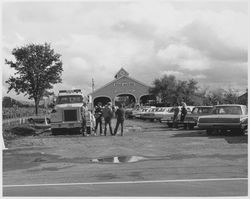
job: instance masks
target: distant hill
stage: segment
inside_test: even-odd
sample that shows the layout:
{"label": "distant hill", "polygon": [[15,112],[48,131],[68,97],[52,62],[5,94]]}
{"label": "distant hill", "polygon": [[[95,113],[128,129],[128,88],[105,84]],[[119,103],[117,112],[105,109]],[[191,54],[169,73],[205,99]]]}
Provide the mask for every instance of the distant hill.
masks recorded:
{"label": "distant hill", "polygon": [[6,96],[2,98],[2,106],[5,107],[11,107],[15,106],[22,107],[33,107],[34,105],[33,103],[25,101],[19,101],[7,96]]}

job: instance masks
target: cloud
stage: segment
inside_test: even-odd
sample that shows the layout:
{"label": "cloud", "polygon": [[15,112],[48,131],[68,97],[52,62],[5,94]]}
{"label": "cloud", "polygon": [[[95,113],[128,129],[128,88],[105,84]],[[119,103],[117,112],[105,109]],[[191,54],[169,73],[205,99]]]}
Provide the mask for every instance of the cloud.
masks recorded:
{"label": "cloud", "polygon": [[[201,84],[222,87],[233,85],[239,88],[245,89],[247,82],[248,17],[246,9],[247,3],[209,2],[205,3],[190,2],[180,3],[163,1],[157,2],[148,1],[144,2],[23,2],[19,3],[13,2],[3,4],[3,57],[9,59],[13,48],[30,43],[39,43],[50,42],[55,51],[62,55],[63,65],[63,83],[55,85],[55,93],[58,89],[71,88],[84,88],[85,92],[91,92],[91,79],[94,78],[96,88],[100,87],[112,80],[119,69],[123,67],[129,72],[131,76],[147,84],[151,84],[155,78],[159,78],[160,74],[175,74],[179,79],[194,78]],[[14,72],[5,67],[3,71],[3,80]]]}
{"label": "cloud", "polygon": [[193,48],[188,47],[188,46],[177,44],[172,44],[168,46],[167,47],[167,48],[159,50],[159,51],[157,55],[161,61],[167,63],[165,64],[175,65],[179,67],[179,68],[191,70],[203,70],[208,68],[209,66],[209,62],[205,56],[199,51]]}
{"label": "cloud", "polygon": [[162,71],[158,74],[161,75],[174,75],[176,78],[185,81],[183,80],[196,79],[194,80],[206,79],[206,76],[203,74],[187,74],[184,72],[177,71],[173,71],[169,70],[170,71]]}
{"label": "cloud", "polygon": [[239,46],[232,45],[232,40],[229,40],[225,41],[218,36],[221,34],[217,34],[212,27],[203,23],[198,21],[193,22],[182,29],[182,35],[186,38],[186,42],[185,43],[189,46],[195,49],[196,49],[208,57],[212,58],[210,59],[225,60],[238,62],[246,62],[247,60],[247,50],[243,46],[239,47]]}

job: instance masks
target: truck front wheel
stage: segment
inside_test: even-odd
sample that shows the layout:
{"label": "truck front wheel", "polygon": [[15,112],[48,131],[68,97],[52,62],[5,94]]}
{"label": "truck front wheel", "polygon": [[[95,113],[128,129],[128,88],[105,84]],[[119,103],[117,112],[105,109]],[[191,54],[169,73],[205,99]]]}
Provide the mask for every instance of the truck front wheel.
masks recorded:
{"label": "truck front wheel", "polygon": [[188,126],[191,131],[194,127],[194,125],[193,124],[189,124]]}
{"label": "truck front wheel", "polygon": [[187,127],[187,124],[184,123],[184,128],[186,131]]}
{"label": "truck front wheel", "polygon": [[206,132],[207,135],[210,136],[212,135],[213,129],[207,129]]}
{"label": "truck front wheel", "polygon": [[169,128],[172,128],[173,126],[173,124],[171,123],[169,123],[167,124]]}
{"label": "truck front wheel", "polygon": [[60,129],[58,129],[54,128],[56,129],[51,129],[52,135],[58,135],[60,133]]}

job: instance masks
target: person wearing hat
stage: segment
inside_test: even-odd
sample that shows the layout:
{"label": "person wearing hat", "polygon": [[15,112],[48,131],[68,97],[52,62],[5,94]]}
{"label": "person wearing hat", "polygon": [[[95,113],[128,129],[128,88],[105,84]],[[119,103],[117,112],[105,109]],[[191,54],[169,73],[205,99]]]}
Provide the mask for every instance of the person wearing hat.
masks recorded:
{"label": "person wearing hat", "polygon": [[104,108],[103,111],[104,123],[105,121],[104,135],[106,136],[107,129],[107,125],[109,125],[110,135],[113,135],[112,132],[111,120],[112,120],[113,113],[111,105],[111,102],[108,102]]}

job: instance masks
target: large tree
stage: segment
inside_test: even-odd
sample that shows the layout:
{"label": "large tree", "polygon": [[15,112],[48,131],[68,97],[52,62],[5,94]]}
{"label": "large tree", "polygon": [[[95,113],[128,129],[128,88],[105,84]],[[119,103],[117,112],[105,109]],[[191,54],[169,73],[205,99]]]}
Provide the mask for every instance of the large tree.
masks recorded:
{"label": "large tree", "polygon": [[49,89],[53,89],[53,84],[62,83],[61,74],[63,70],[62,66],[61,55],[54,52],[49,43],[46,43],[42,45],[30,44],[19,48],[15,48],[11,51],[16,61],[5,60],[6,64],[17,71],[5,82],[9,85],[8,91],[9,93],[12,89],[18,94],[23,93],[24,95],[28,95],[28,99],[33,99],[35,103],[35,110],[38,115],[38,107],[39,103],[43,96],[47,94]]}
{"label": "large tree", "polygon": [[154,80],[153,85],[154,86],[149,89],[149,93],[151,94],[159,97],[165,105],[174,105],[175,103],[179,103],[184,99],[187,103],[188,104],[193,104],[192,97],[197,89],[197,82],[193,79],[186,81],[177,80],[175,76],[173,75],[165,75],[161,78],[157,79]]}
{"label": "large tree", "polygon": [[172,104],[176,102],[176,98],[175,91],[177,88],[177,81],[174,75],[165,75],[161,78],[157,79],[154,80],[153,85],[154,86],[149,89],[149,93],[152,95],[157,96],[161,99],[162,103],[166,104]]}
{"label": "large tree", "polygon": [[239,103],[239,98],[238,91],[230,88],[229,89],[225,91],[224,96],[224,103],[229,104],[235,104]]}
{"label": "large tree", "polygon": [[235,104],[239,103],[239,99],[238,92],[237,90],[231,89],[226,90],[221,88],[217,88],[219,89],[210,90],[206,92],[205,91],[203,95],[204,101],[204,105],[209,105],[226,104]]}

